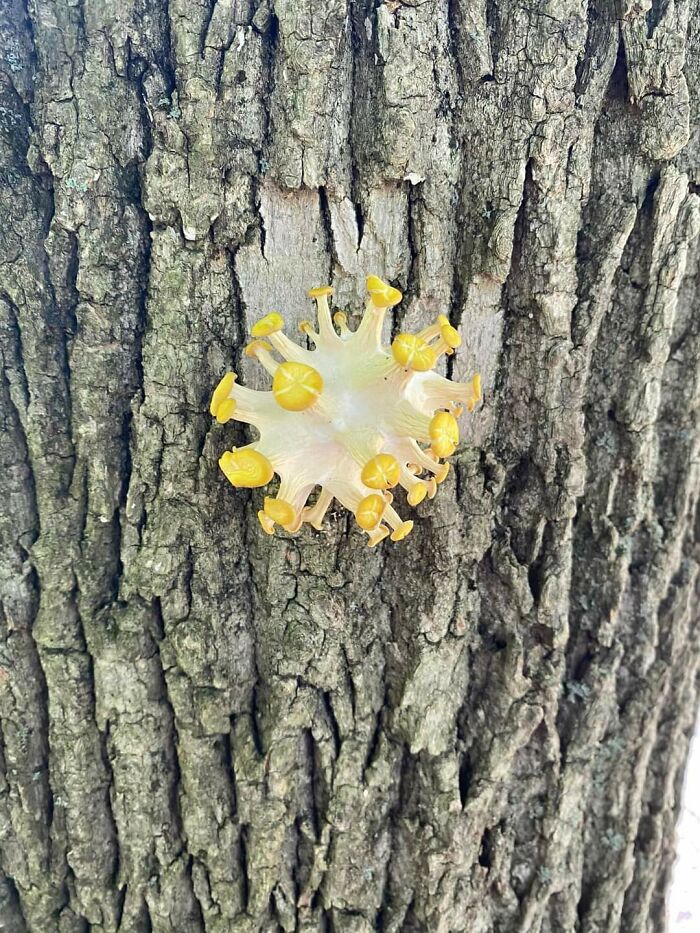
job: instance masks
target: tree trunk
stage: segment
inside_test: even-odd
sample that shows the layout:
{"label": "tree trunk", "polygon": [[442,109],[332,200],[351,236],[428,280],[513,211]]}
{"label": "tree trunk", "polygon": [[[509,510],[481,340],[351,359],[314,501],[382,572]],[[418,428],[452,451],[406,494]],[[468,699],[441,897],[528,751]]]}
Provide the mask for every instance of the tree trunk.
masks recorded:
{"label": "tree trunk", "polygon": [[[700,283],[698,276],[700,29],[696,8],[681,0],[532,0],[102,0],[0,0],[1,45],[0,526],[0,929],[5,933],[304,931],[558,932],[661,931],[681,782],[698,694]],[[446,312],[465,338],[448,370],[456,379],[481,371],[485,395],[436,500],[420,505],[411,537],[369,550],[348,512],[333,509],[324,530],[267,538],[255,519],[262,495],[230,487],[215,462],[246,431],[211,423],[209,393],[228,367],[261,386],[242,350],[253,320],[275,307],[296,322],[311,314],[306,288],[331,281],[337,304],[356,318],[370,271],[404,290],[392,326],[413,329]]]}

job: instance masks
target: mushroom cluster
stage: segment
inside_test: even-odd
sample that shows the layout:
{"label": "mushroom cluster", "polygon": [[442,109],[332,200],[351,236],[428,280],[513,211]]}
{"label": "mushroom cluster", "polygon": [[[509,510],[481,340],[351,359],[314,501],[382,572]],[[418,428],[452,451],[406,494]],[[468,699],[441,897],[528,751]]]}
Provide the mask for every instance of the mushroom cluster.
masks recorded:
{"label": "mushroom cluster", "polygon": [[[414,522],[402,519],[394,508],[391,490],[401,484],[411,507],[434,495],[450,469],[445,459],[453,454],[459,441],[457,419],[465,406],[471,413],[480,398],[480,375],[465,383],[453,382],[432,371],[443,354],[452,354],[462,338],[444,315],[418,334],[400,333],[388,348],[381,344],[382,325],[386,311],[401,301],[401,292],[373,275],[366,280],[369,296],[362,320],[354,333],[348,328],[346,315],[338,310],[332,317],[329,305],[330,287],[313,288],[308,295],[317,302],[318,329],[304,321],[299,329],[316,346],[313,350],[302,347],[283,334],[284,320],[274,311],[255,323],[246,354],[256,358],[272,377],[272,391],[255,391],[239,385],[235,373],[226,373],[213,393],[210,411],[220,424],[233,418],[252,425],[259,433],[258,441],[223,453],[218,463],[232,486],[252,488],[267,485],[277,472],[281,480],[277,497],[266,497],[258,516],[264,530],[272,535],[276,523],[289,532],[296,532],[305,521],[320,531],[325,513],[334,498],[353,513],[372,547],[389,535],[396,542],[410,533]],[[306,503],[317,486],[321,488],[313,505]]]}

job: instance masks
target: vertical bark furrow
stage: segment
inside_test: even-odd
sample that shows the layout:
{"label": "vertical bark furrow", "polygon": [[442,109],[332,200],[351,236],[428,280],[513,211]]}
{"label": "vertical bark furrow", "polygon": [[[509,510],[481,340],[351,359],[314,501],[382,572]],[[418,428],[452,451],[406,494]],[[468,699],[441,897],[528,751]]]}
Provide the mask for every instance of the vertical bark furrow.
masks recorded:
{"label": "vertical bark furrow", "polygon": [[[43,175],[37,149],[29,143],[32,126],[26,108],[13,106],[15,129],[8,168],[13,181],[12,200],[6,207],[9,264],[3,284],[14,308],[27,390],[27,406],[19,409],[28,448],[17,452],[31,464],[37,512],[37,530],[26,543],[36,575],[39,601],[31,600],[30,617],[25,621],[26,647],[14,660],[13,676],[27,677],[36,694],[27,704],[26,713],[37,709],[18,746],[22,757],[48,741],[42,730],[48,725],[49,771],[37,761],[28,772],[19,768],[20,785],[34,779],[37,785],[30,795],[38,804],[43,784],[47,792],[38,822],[50,838],[36,847],[35,829],[25,823],[26,804],[22,793],[10,795],[9,823],[14,829],[10,843],[11,877],[16,877],[25,915],[32,926],[50,926],[69,895],[66,885],[69,869],[65,859],[68,834],[78,841],[79,825],[64,818],[66,805],[80,800],[86,813],[101,813],[104,787],[100,765],[91,758],[92,733],[89,710],[66,709],[60,699],[65,689],[70,697],[80,695],[84,643],[76,608],[71,556],[76,552],[80,516],[68,497],[74,474],[75,454],[71,436],[72,416],[67,374],[67,341],[53,295],[45,245],[53,207],[50,179]],[[82,912],[83,896],[96,920],[102,913],[101,896],[89,887],[76,896],[77,913]],[[83,788],[70,788],[66,783],[66,767],[84,769]],[[84,736],[85,761],[65,755],[77,736]],[[27,637],[31,625],[43,671],[33,660],[34,647]],[[68,910],[66,917],[75,919],[75,912]],[[72,668],[70,654],[79,662]],[[53,426],[51,431],[44,430],[47,421]],[[13,635],[9,645],[19,646]]]}
{"label": "vertical bark furrow", "polygon": [[0,523],[0,805],[0,862],[6,873],[0,917],[7,916],[10,930],[24,923],[17,888],[24,894],[34,887],[41,893],[24,907],[30,925],[42,923],[64,900],[52,875],[50,830],[52,807],[48,760],[46,686],[31,628],[38,601],[38,587],[28,559],[28,550],[37,533],[35,507],[27,462],[27,447],[18,411],[12,401],[12,374],[19,374],[20,356],[14,353],[14,334],[6,325],[10,319],[3,317],[0,332],[0,352],[4,369],[0,383],[2,495],[5,506]]}
{"label": "vertical bark furrow", "polygon": [[19,924],[22,914],[17,891],[43,887],[36,904],[25,905],[30,923],[40,922],[64,901],[52,875],[50,829],[52,805],[48,763],[48,730],[45,681],[31,629],[39,598],[37,579],[28,554],[39,533],[33,479],[29,465],[27,437],[24,429],[29,398],[18,325],[18,310],[6,296],[0,300],[0,357],[3,369],[0,378],[0,460],[2,464],[0,492],[4,506],[0,516],[0,768],[2,792],[0,796],[0,863],[8,874],[3,910],[10,926]]}
{"label": "vertical bark furrow", "polygon": [[16,887],[13,881],[6,877],[0,870],[0,920],[6,933],[27,933],[28,929],[21,907]]}
{"label": "vertical bark furrow", "polygon": [[[649,479],[657,471],[654,432],[659,394],[653,390],[668,355],[677,295],[676,261],[684,265],[684,201],[687,188],[684,178],[666,172],[653,196],[657,211],[646,214],[652,227],[648,251],[633,274],[646,276],[651,284],[664,279],[670,286],[655,295],[653,284],[648,288],[649,299],[639,305],[639,322],[625,341],[602,343],[600,353],[609,359],[604,364],[596,363],[595,368],[610,367],[609,357],[642,339],[646,352],[627,359],[634,376],[619,398],[595,407],[608,409],[608,426],[601,422],[598,434],[605,442],[595,455],[612,463],[613,449],[616,464],[627,464],[617,475],[599,469],[597,485],[610,518],[612,562],[618,566],[618,585],[609,591],[610,611],[596,637],[626,645],[628,664],[621,668],[617,687],[620,712],[614,713],[609,729],[619,735],[622,742],[627,744],[638,728],[641,709],[658,709],[668,686],[659,663],[654,661],[657,637],[656,612],[677,562],[677,551],[671,546],[663,557],[651,548],[655,516],[649,512],[651,490]],[[635,744],[635,771],[624,778],[630,790],[626,804],[619,801],[618,784],[610,784],[610,798],[603,794],[605,823],[594,817],[588,831],[607,841],[600,858],[590,859],[585,878],[587,909],[582,915],[583,929],[597,929],[601,923],[618,925],[623,893],[632,875],[633,845],[640,808],[648,751],[644,743]],[[657,727],[655,716],[645,716],[647,743],[653,743]],[[621,310],[611,318],[618,336],[621,328]],[[664,206],[667,197],[675,198],[675,211]],[[657,271],[655,263],[665,264],[670,254],[671,265]],[[610,422],[613,428],[611,446],[605,443],[606,432],[610,438]],[[674,235],[674,215],[680,225]],[[602,379],[598,392],[604,391]],[[640,637],[646,625],[646,637]]]}
{"label": "vertical bark furrow", "polygon": [[[623,917],[631,929],[643,929],[639,916],[659,916],[658,879],[667,869],[667,849],[663,842],[674,823],[679,810],[678,777],[686,758],[688,737],[694,723],[693,713],[683,716],[673,712],[686,707],[692,712],[693,704],[687,702],[696,685],[697,660],[686,645],[695,643],[699,635],[692,601],[697,587],[698,565],[694,538],[698,496],[697,447],[697,425],[700,379],[697,317],[691,296],[697,283],[697,274],[686,275],[680,286],[676,318],[661,387],[661,408],[657,423],[658,463],[653,501],[656,520],[652,545],[655,553],[652,574],[666,588],[658,608],[658,627],[657,654],[670,668],[669,689],[661,701],[663,708],[644,792],[644,808],[635,846],[637,870],[626,894]],[[697,258],[697,241],[690,254],[691,260]],[[660,568],[668,568],[660,580]]]}

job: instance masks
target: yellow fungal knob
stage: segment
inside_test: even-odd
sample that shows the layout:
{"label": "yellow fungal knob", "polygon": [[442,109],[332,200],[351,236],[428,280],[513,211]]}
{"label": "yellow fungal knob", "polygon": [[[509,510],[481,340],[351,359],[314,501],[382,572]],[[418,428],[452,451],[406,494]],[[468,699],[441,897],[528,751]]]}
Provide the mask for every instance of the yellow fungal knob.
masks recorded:
{"label": "yellow fungal knob", "polygon": [[232,372],[227,372],[220,381],[213,393],[210,405],[210,414],[215,417],[220,405],[228,396],[233,386],[237,376]]}
{"label": "yellow fungal knob", "polygon": [[381,525],[369,533],[368,547],[373,548],[390,534],[390,528],[385,525]]}
{"label": "yellow fungal knob", "polygon": [[219,466],[231,484],[237,487],[250,488],[255,488],[265,485],[271,480],[274,473],[273,467],[264,455],[249,447],[245,447],[225,452],[219,460]]}
{"label": "yellow fungal knob", "polygon": [[390,454],[379,454],[366,463],[362,471],[361,478],[363,483],[371,489],[388,489],[397,485],[400,478],[400,466],[397,460]]}
{"label": "yellow fungal knob", "polygon": [[386,500],[377,493],[369,495],[361,500],[355,514],[358,525],[364,530],[369,531],[373,530],[379,523],[386,507]]}
{"label": "yellow fungal knob", "polygon": [[432,369],[436,362],[436,356],[434,350],[421,338],[412,334],[402,333],[395,338],[391,346],[392,354],[396,362],[402,367],[416,371],[423,372]]}
{"label": "yellow fungal knob", "polygon": [[424,500],[428,491],[427,485],[423,481],[413,486],[407,494],[407,501],[412,506],[416,506]]}
{"label": "yellow fungal knob", "polygon": [[371,297],[372,303],[378,308],[384,308],[391,307],[399,303],[402,298],[402,293],[397,289],[384,282],[374,274],[367,277],[366,285]]}
{"label": "yellow fungal knob", "polygon": [[291,504],[282,499],[266,497],[264,501],[264,513],[274,522],[283,526],[292,524],[296,516],[295,510]]}
{"label": "yellow fungal knob", "polygon": [[449,348],[454,349],[460,346],[461,342],[461,336],[457,330],[451,325],[444,316],[441,316],[441,325],[440,334],[443,341],[447,344]]}
{"label": "yellow fungal knob", "polygon": [[447,457],[452,455],[459,441],[459,431],[457,422],[453,415],[445,411],[439,411],[433,417],[430,423],[429,430],[432,451],[439,457]]}
{"label": "yellow fungal knob", "polygon": [[216,419],[218,423],[223,424],[232,418],[235,412],[236,406],[235,400],[231,398],[225,398],[218,406],[216,412]]}
{"label": "yellow fungal knob", "polygon": [[319,372],[306,364],[295,362],[283,362],[277,369],[274,376],[272,389],[277,403],[287,411],[301,411],[310,407],[318,398],[323,387],[323,380]]}
{"label": "yellow fungal knob", "polygon": [[249,357],[254,357],[259,350],[271,350],[270,344],[263,340],[255,339],[248,344],[245,348],[245,355]]}
{"label": "yellow fungal knob", "polygon": [[473,398],[467,402],[467,408],[469,412],[473,411],[476,405],[481,398],[481,381],[480,374],[478,373],[473,376],[470,384],[472,392]]}
{"label": "yellow fungal knob", "polygon": [[435,475],[435,480],[438,485],[445,481],[450,470],[450,462],[445,462],[441,467],[440,471]]}
{"label": "yellow fungal knob", "polygon": [[414,524],[412,520],[405,521],[391,533],[391,540],[395,542],[403,540],[412,531]]}
{"label": "yellow fungal knob", "polygon": [[284,321],[281,315],[277,312],[271,312],[259,320],[252,328],[251,333],[254,338],[266,337],[283,329],[284,325]]}
{"label": "yellow fungal knob", "polygon": [[314,299],[326,296],[330,296],[333,292],[333,288],[330,286],[319,286],[313,288],[308,291],[308,297]]}

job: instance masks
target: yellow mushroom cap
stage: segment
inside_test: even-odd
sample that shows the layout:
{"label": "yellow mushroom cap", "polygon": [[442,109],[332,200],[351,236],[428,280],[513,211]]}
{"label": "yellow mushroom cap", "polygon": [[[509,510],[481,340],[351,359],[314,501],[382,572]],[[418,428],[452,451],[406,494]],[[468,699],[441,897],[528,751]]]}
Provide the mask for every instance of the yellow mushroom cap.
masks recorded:
{"label": "yellow mushroom cap", "polygon": [[443,436],[432,441],[431,448],[438,457],[444,458],[452,456],[456,448],[456,445],[452,443],[449,439]]}
{"label": "yellow mushroom cap", "polygon": [[315,403],[323,388],[323,379],[317,370],[305,364],[296,362],[285,362],[280,364],[274,376],[272,390],[278,404],[287,411],[303,411]]}
{"label": "yellow mushroom cap", "polygon": [[402,298],[402,292],[386,283],[375,275],[369,275],[366,281],[366,285],[371,297],[373,305],[378,308],[385,308],[393,306],[399,303]]}
{"label": "yellow mushroom cap", "polygon": [[404,522],[391,533],[391,540],[395,542],[403,540],[412,530],[414,525],[413,521],[409,520]]}
{"label": "yellow mushroom cap", "polygon": [[421,503],[428,493],[428,489],[426,484],[422,482],[419,482],[410,489],[407,495],[407,501],[412,506],[416,506]]}
{"label": "yellow mushroom cap", "polygon": [[415,335],[407,333],[402,333],[395,338],[391,346],[392,354],[396,362],[403,367],[412,370],[422,372],[432,369],[436,362],[436,356],[434,350],[421,338]]}
{"label": "yellow mushroom cap", "polygon": [[447,322],[442,324],[440,331],[440,335],[449,348],[454,349],[460,346],[461,342],[461,336],[457,330]]}
{"label": "yellow mushroom cap", "polygon": [[374,529],[379,523],[386,507],[386,500],[380,495],[375,493],[369,495],[362,500],[357,508],[355,515],[358,524],[363,530],[370,531]]}
{"label": "yellow mushroom cap", "polygon": [[397,485],[400,478],[400,467],[398,462],[391,454],[379,454],[367,462],[362,471],[361,478],[363,483],[371,489],[388,489]]}
{"label": "yellow mushroom cap", "polygon": [[472,377],[471,384],[472,391],[474,399],[467,403],[467,408],[469,412],[473,411],[477,403],[481,398],[481,378],[479,372]]}
{"label": "yellow mushroom cap", "polygon": [[429,434],[432,442],[431,447],[437,457],[447,457],[452,455],[459,441],[459,430],[456,419],[451,413],[444,411],[439,411],[433,417],[430,423]]}
{"label": "yellow mushroom cap", "polygon": [[254,357],[258,350],[271,350],[270,344],[263,340],[255,339],[248,344],[245,348],[245,355],[249,357]]}
{"label": "yellow mushroom cap", "polygon": [[314,299],[326,296],[330,296],[333,292],[333,288],[330,286],[319,286],[313,288],[309,290],[307,294],[310,298]]}
{"label": "yellow mushroom cap", "polygon": [[390,534],[390,528],[385,525],[381,525],[369,533],[368,547],[373,548],[380,542]]}
{"label": "yellow mushroom cap", "polygon": [[281,315],[277,312],[273,311],[262,318],[252,327],[251,333],[254,338],[266,337],[283,329],[284,325],[284,321]]}
{"label": "yellow mushroom cap", "polygon": [[283,526],[291,524],[294,520],[296,516],[295,510],[291,504],[282,499],[266,497],[264,501],[264,513],[274,522]]}
{"label": "yellow mushroom cap", "polygon": [[273,467],[267,458],[256,450],[249,448],[239,448],[224,453],[219,460],[219,466],[231,484],[237,487],[250,488],[256,488],[265,485],[271,480],[274,473]]}
{"label": "yellow mushroom cap", "polygon": [[216,416],[219,406],[228,396],[233,386],[237,376],[232,372],[227,372],[220,381],[213,393],[210,405],[210,412],[212,416]]}
{"label": "yellow mushroom cap", "polygon": [[223,424],[232,418],[235,412],[236,406],[235,400],[231,398],[225,398],[218,406],[216,412],[216,419],[218,423]]}
{"label": "yellow mushroom cap", "polygon": [[450,466],[449,462],[444,462],[446,463],[442,464],[440,472],[435,475],[435,480],[438,485],[444,482],[450,470]]}

